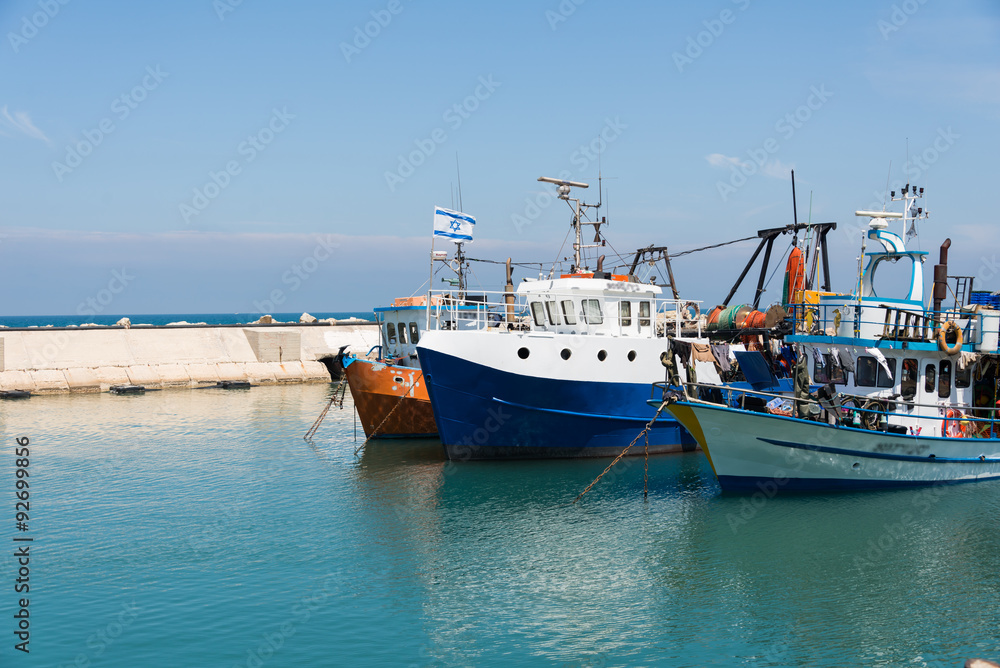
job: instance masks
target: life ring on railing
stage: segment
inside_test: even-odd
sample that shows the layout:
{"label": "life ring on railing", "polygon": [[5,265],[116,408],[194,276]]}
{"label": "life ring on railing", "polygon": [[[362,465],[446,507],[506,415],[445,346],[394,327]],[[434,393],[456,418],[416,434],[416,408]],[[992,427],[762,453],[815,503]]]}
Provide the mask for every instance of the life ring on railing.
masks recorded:
{"label": "life ring on railing", "polygon": [[[963,337],[962,332],[955,322],[948,320],[942,327],[938,334],[938,345],[940,350],[950,355],[955,355],[961,350],[963,343]],[[955,331],[955,343],[949,346],[947,342],[947,336],[949,331]]]}
{"label": "life ring on railing", "polygon": [[953,438],[966,438],[966,426],[962,422],[965,416],[960,410],[953,408],[949,408],[946,412],[942,427],[942,436]]}
{"label": "life ring on railing", "polygon": [[682,317],[686,320],[691,321],[696,321],[700,316],[700,309],[697,303],[688,300],[681,308]]}

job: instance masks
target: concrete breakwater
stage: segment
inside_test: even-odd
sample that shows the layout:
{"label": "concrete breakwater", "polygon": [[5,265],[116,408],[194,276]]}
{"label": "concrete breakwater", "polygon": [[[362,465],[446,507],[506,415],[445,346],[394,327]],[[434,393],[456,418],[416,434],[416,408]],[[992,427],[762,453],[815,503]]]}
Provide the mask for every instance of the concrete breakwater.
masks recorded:
{"label": "concrete breakwater", "polygon": [[244,380],[256,384],[296,382],[328,382],[332,379],[330,364],[342,345],[365,350],[378,343],[379,331],[374,323],[351,321],[342,323],[258,324],[227,326],[190,325],[113,327],[0,329],[0,391],[26,390],[34,393],[95,392],[105,391],[114,385],[142,385],[148,388],[185,388],[212,385],[221,381]]}

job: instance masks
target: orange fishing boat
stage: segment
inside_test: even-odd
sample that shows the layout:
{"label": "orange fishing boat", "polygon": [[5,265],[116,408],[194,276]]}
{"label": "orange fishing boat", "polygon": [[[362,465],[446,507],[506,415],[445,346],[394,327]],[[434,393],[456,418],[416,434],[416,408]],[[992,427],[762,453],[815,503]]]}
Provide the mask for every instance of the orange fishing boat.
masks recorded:
{"label": "orange fishing boat", "polygon": [[426,322],[426,297],[396,299],[391,307],[374,309],[380,328],[382,344],[373,348],[364,357],[346,353],[343,359],[344,370],[366,438],[403,438],[436,437],[437,429],[422,374],[417,362],[416,347]]}
{"label": "orange fishing boat", "polygon": [[[391,306],[373,309],[380,331],[381,342],[362,357],[349,352],[343,353],[342,364],[366,438],[418,438],[437,437],[438,431],[416,351],[417,344],[431,321],[437,329],[462,329],[466,324],[462,318],[482,313],[484,298],[466,294],[465,275],[467,261],[462,249],[463,242],[470,242],[475,219],[467,214],[435,207],[434,237],[444,237],[457,243],[454,260],[449,260],[447,252],[431,250],[431,281],[433,277],[435,263],[441,263],[456,272],[457,278],[444,280],[457,287],[457,294],[432,296],[429,305],[427,296],[396,298]],[[441,306],[448,302],[448,313],[458,313],[454,321],[439,321]],[[508,286],[512,294],[510,260],[507,269]]]}

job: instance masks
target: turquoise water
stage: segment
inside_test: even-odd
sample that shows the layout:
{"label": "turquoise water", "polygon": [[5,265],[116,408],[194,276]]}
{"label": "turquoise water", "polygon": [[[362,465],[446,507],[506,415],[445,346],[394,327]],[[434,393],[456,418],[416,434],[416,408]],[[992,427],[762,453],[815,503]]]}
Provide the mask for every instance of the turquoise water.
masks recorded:
{"label": "turquoise water", "polygon": [[[650,458],[650,499],[642,500],[643,459],[633,459],[574,506],[569,504],[608,461],[445,463],[437,441],[376,443],[355,459],[351,404],[332,410],[311,446],[300,438],[325,404],[331,385],[297,385],[236,391],[162,391],[128,398],[109,395],[48,396],[0,403],[4,449],[0,498],[7,507],[0,567],[0,665],[185,666],[446,666],[519,664],[545,666],[961,666],[966,657],[1000,658],[1000,484],[965,485],[931,490],[766,499],[721,496],[704,457],[698,453]],[[14,438],[31,438],[30,656],[14,651],[13,539],[13,531]]]}

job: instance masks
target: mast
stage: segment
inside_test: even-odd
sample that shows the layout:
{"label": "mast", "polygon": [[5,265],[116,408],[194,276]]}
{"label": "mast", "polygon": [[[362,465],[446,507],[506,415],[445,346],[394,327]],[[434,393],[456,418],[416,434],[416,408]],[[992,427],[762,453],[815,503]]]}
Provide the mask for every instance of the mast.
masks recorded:
{"label": "mast", "polygon": [[557,184],[557,198],[567,201],[573,212],[573,224],[575,235],[574,246],[574,273],[582,270],[583,259],[581,251],[586,248],[595,248],[604,246],[596,238],[594,244],[584,244],[582,240],[582,225],[593,225],[599,234],[599,228],[605,221],[583,222],[582,217],[583,209],[590,208],[599,209],[601,204],[600,200],[597,204],[586,204],[579,199],[570,197],[571,188],[589,188],[589,184],[550,177],[539,177],[537,181]]}

